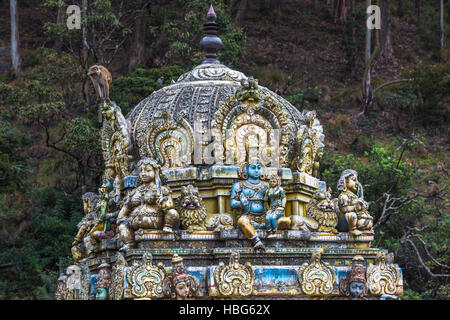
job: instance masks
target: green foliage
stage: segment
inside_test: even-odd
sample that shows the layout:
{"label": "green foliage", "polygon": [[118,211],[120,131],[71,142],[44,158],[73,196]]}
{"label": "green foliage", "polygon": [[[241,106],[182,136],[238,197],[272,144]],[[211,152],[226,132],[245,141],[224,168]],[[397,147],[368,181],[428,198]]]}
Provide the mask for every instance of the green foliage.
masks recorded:
{"label": "green foliage", "polygon": [[[112,1],[104,0],[95,0],[88,3],[87,14],[81,18],[81,25],[86,29],[86,41],[90,52],[95,58],[96,62],[101,64],[107,62],[129,35],[131,31],[120,18],[127,14],[131,15],[131,12],[123,12],[120,14],[115,10],[122,11],[129,9],[127,5],[133,1],[129,1],[118,9]],[[59,24],[47,21],[44,25],[44,33],[48,38],[61,41],[65,44],[67,48],[75,54],[79,54],[83,45],[83,33],[76,29],[69,30],[65,23]],[[51,0],[46,0],[42,2],[42,7],[48,9],[50,12],[57,9],[59,2]],[[67,21],[68,16],[64,9],[63,11],[64,16],[63,21]],[[72,2],[65,5],[73,4]],[[81,7],[81,3],[77,4]]]}
{"label": "green foliage", "polygon": [[287,97],[287,100],[293,104],[299,107],[300,109],[307,108],[317,107],[317,105],[313,104],[318,102],[322,94],[322,89],[321,89],[316,86],[317,87],[309,88],[302,90],[296,94]]}
{"label": "green foliage", "polygon": [[25,159],[21,154],[21,150],[26,142],[26,138],[22,132],[12,127],[10,123],[0,120],[0,193],[7,192],[14,192],[19,187],[23,187],[25,174],[28,172],[26,165]]}
{"label": "green foliage", "polygon": [[355,12],[351,12],[348,16],[344,26],[344,31],[341,38],[341,42],[339,43],[340,49],[344,52],[347,59],[347,65],[352,71],[355,67],[355,63],[358,58],[363,55],[364,45],[363,37],[364,37],[365,28],[360,27],[365,24],[366,17],[363,10],[358,10]]}
{"label": "green foliage", "polygon": [[[2,294],[5,298],[10,299],[16,296],[20,298],[50,298],[54,293],[50,285],[42,282],[42,274],[52,275],[56,282],[56,274],[51,271],[58,263],[61,257],[70,258],[70,248],[73,236],[76,232],[76,223],[81,219],[80,208],[81,204],[78,196],[65,196],[51,188],[32,189],[26,196],[30,199],[27,215],[28,227],[21,231],[20,235],[2,233],[0,237],[0,264],[13,262],[14,266],[4,271],[2,279]],[[0,197],[0,207],[8,204],[6,197]],[[3,217],[0,217],[2,224],[6,222]]]}
{"label": "green foliage", "polygon": [[419,123],[425,126],[433,126],[445,124],[449,123],[449,112],[448,107],[450,95],[450,65],[439,64],[435,65],[426,65],[422,64],[415,67],[415,69],[408,75],[413,79],[412,86],[413,94],[419,97],[417,103],[410,104],[410,111],[415,117]]}
{"label": "green foliage", "polygon": [[121,107],[123,115],[126,115],[135,105],[155,91],[170,84],[172,80],[176,81],[178,77],[187,70],[177,66],[169,66],[167,67],[148,69],[138,69],[128,76],[115,79],[111,86],[110,91],[111,100],[115,101]]}
{"label": "green foliage", "polygon": [[383,196],[383,193],[389,192],[398,196],[408,194],[412,187],[412,180],[414,172],[414,168],[409,164],[397,159],[392,156],[392,152],[382,147],[373,147],[370,152],[365,152],[363,157],[359,157],[351,153],[342,155],[336,153],[326,152],[321,162],[321,179],[330,182],[337,183],[341,173],[346,169],[355,169],[358,173],[358,180],[363,184],[366,201],[375,201]]}
{"label": "green foliage", "polygon": [[[402,237],[409,228],[415,228],[424,229],[419,234],[425,244],[425,248],[418,240],[416,243],[426,264],[435,274],[448,272],[433,262],[425,252],[426,248],[441,264],[448,264],[448,255],[450,220],[448,213],[448,202],[437,199],[431,201],[424,197],[416,196],[413,201],[398,207],[388,219],[381,222],[375,229],[376,233],[374,247],[382,247],[391,252],[396,252],[396,261],[404,271],[405,292],[401,299],[448,299],[448,286],[445,282],[445,278],[431,278],[420,264],[416,253],[411,246],[403,241]],[[364,186],[364,199],[370,203],[369,210],[376,224],[380,218],[386,198],[382,195],[389,193],[392,198],[411,197],[416,193],[416,181],[423,179],[423,174],[412,165],[402,160],[403,156],[422,142],[419,138],[416,142],[398,140],[397,144],[401,147],[375,145],[370,152],[365,152],[362,156],[349,153],[342,155],[336,152],[326,151],[321,162],[320,177],[333,187],[338,180],[342,171],[349,168],[356,170],[358,174],[358,179]],[[399,205],[398,201],[393,205]]]}
{"label": "green foliage", "polygon": [[[206,21],[206,15],[211,1],[205,0],[181,0],[177,2],[179,11],[175,11],[165,8],[160,11],[152,22],[152,32],[155,36],[163,33],[167,34],[170,49],[167,54],[167,60],[165,64],[174,65],[172,64],[180,65],[186,68],[192,68],[193,65],[198,65],[205,59],[199,45],[201,39],[204,35],[203,25]],[[225,0],[214,1],[214,9],[217,15],[217,21],[219,25],[219,35],[223,43],[223,47],[218,53],[218,58],[222,63],[232,67],[236,65],[243,54],[245,47],[245,36],[242,30],[233,24],[228,10],[225,5]],[[168,10],[167,19],[165,23],[161,19],[164,10]]]}

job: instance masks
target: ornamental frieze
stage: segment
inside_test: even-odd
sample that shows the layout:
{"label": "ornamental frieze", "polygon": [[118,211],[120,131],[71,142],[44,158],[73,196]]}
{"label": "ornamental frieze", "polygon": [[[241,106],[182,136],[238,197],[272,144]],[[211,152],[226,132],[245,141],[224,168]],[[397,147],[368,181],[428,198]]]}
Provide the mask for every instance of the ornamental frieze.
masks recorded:
{"label": "ornamental frieze", "polygon": [[253,294],[253,286],[255,278],[254,272],[250,263],[248,261],[244,266],[239,262],[240,258],[240,254],[235,251],[231,253],[229,266],[225,266],[223,262],[220,263],[213,275],[217,289],[222,296],[247,296]]}
{"label": "ornamental frieze", "polygon": [[312,253],[311,261],[309,264],[305,263],[299,268],[298,272],[298,276],[301,287],[304,293],[308,295],[314,296],[318,296],[329,295],[333,292],[334,286],[336,279],[336,274],[333,267],[332,267],[327,263],[321,261],[321,256],[323,252],[323,249],[318,249]]}

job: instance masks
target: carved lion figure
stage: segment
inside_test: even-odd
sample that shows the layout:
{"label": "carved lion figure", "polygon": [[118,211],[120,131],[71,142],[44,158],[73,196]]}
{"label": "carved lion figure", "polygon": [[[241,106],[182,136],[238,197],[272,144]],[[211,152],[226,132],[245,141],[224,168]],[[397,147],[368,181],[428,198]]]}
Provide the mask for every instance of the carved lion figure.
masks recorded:
{"label": "carved lion figure", "polygon": [[186,186],[188,187],[182,187],[181,191],[181,195],[178,201],[178,211],[180,215],[180,227],[190,232],[199,231],[206,231],[205,223],[207,215],[207,211],[205,206],[198,192],[198,188],[191,185]]}
{"label": "carved lion figure", "polygon": [[337,203],[337,199],[331,199],[331,188],[327,191],[318,190],[307,205],[306,212],[307,210],[306,217],[295,215],[280,218],[279,223],[279,229],[304,230],[318,232],[329,232],[337,234],[336,228],[338,220],[338,216],[336,211],[338,206]]}
{"label": "carved lion figure", "polygon": [[336,200],[331,200],[331,189],[329,189],[328,192],[319,190],[314,194],[312,199],[307,205],[307,216],[315,220],[318,224],[317,231],[322,232],[330,232],[336,234],[337,232],[336,228],[338,221],[338,217],[335,209],[337,206]]}

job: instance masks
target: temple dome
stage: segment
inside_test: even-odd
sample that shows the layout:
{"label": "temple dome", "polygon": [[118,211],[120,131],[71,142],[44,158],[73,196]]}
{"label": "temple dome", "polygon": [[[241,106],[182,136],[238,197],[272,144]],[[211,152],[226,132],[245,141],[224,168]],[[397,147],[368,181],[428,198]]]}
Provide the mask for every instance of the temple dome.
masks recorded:
{"label": "temple dome", "polygon": [[[130,134],[136,153],[139,157],[148,157],[162,158],[157,156],[158,147],[153,146],[157,139],[157,135],[162,133],[161,129],[155,133],[156,127],[164,128],[164,121],[171,122],[174,126],[169,130],[175,130],[175,127],[182,131],[178,136],[190,136],[185,140],[192,140],[185,144],[184,153],[192,153],[194,132],[209,130],[214,126],[214,118],[218,110],[226,103],[227,97],[235,97],[238,92],[244,90],[249,78],[241,72],[233,70],[219,63],[212,63],[198,65],[192,70],[180,76],[178,80],[172,84],[154,92],[138,104],[126,117],[129,122]],[[307,126],[309,116],[306,111],[301,112],[285,99],[265,87],[257,85],[258,96],[260,101],[270,101],[278,106],[279,111],[266,111],[260,114],[270,122],[269,126],[282,129],[284,124],[289,139],[284,142],[288,148],[289,162],[296,156],[297,140],[297,133],[302,126]],[[322,128],[314,113],[312,124],[320,137],[320,144],[323,139]],[[280,116],[285,116],[285,124],[280,123]],[[241,109],[244,113],[247,108],[244,103]],[[283,167],[290,166],[287,162]],[[280,113],[276,115],[270,114],[276,112]],[[174,165],[176,168],[184,165]],[[166,122],[166,128],[170,128]]]}

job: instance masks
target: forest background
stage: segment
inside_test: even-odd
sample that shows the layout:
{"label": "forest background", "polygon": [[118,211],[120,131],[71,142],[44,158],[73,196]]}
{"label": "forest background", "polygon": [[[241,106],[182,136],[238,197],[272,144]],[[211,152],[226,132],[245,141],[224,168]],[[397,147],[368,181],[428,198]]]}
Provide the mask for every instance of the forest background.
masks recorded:
{"label": "forest background", "polygon": [[[450,299],[449,268],[449,161],[450,31],[450,0],[372,0],[381,10],[381,29],[370,33],[371,46],[367,47],[366,0],[131,0],[127,1],[85,0],[1,0],[0,5],[0,221],[0,299],[53,299],[59,273],[72,262],[70,247],[82,214],[81,194],[98,188],[103,169],[95,93],[86,75],[89,66],[98,63],[107,66],[113,74],[111,97],[126,114],[141,100],[200,63],[204,56],[198,47],[210,1],[217,13],[223,47],[218,58],[226,65],[258,79],[260,84],[280,94],[301,110],[315,109],[324,128],[326,150],[321,163],[319,178],[332,187],[336,197],[336,184],[342,169],[351,168],[358,170],[375,223],[375,246],[389,249],[402,269],[405,289],[402,299]],[[68,4],[82,8],[82,29],[69,31],[66,24]],[[14,41],[19,47],[15,54]],[[16,13],[10,10],[16,4]]]}

